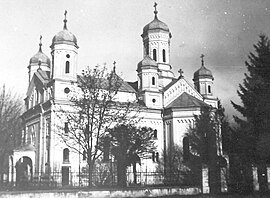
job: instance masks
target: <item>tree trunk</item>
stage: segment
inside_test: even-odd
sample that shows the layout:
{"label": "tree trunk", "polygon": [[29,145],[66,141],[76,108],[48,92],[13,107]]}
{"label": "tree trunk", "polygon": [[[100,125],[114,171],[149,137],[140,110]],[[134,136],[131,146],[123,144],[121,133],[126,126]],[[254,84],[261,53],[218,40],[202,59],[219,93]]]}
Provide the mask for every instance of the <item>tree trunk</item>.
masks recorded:
{"label": "tree trunk", "polygon": [[133,164],[133,170],[134,180],[134,184],[137,184],[137,177],[136,166],[136,162],[133,162],[132,166]]}
{"label": "tree trunk", "polygon": [[209,181],[210,193],[213,194],[219,194],[221,191],[221,186],[220,171],[220,167],[218,161],[217,151],[216,140],[216,133],[214,133],[213,131],[209,133],[208,140],[209,138],[208,146],[208,150],[209,158],[208,156],[209,172]]}
{"label": "tree trunk", "polygon": [[88,183],[88,187],[91,188],[92,186],[92,182],[93,168],[93,163],[94,162],[90,161],[88,163],[89,168]]}
{"label": "tree trunk", "polygon": [[117,182],[119,187],[126,187],[126,166],[123,164],[125,163],[120,160],[118,160],[117,163]]}

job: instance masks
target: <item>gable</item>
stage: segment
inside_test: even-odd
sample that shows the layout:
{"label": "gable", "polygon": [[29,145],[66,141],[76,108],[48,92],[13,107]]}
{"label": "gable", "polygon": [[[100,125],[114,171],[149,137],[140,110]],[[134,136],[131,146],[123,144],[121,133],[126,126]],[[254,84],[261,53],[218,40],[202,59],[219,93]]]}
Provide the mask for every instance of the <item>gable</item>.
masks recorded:
{"label": "gable", "polygon": [[27,95],[28,97],[31,96],[32,93],[35,87],[39,90],[42,90],[46,85],[49,81],[49,77],[47,72],[45,71],[40,70],[36,72],[35,72],[32,78],[30,83],[29,84],[27,91]]}
{"label": "gable", "polygon": [[179,108],[187,108],[196,107],[207,106],[207,104],[193,96],[188,94],[189,93],[184,92],[167,106],[165,107],[168,108],[174,108],[172,107]]}
{"label": "gable", "polygon": [[203,98],[192,85],[187,82],[184,78],[181,78],[176,81],[172,81],[169,85],[165,87],[164,92],[164,105],[165,107],[171,103],[185,92],[190,95],[202,101],[203,99]]}

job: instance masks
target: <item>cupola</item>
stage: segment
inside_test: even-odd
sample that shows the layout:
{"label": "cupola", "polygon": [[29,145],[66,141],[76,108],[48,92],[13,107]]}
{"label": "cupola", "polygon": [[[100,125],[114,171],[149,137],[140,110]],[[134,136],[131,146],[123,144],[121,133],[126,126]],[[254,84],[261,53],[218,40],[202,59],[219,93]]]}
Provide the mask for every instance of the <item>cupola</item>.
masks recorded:
{"label": "cupola", "polygon": [[59,32],[53,37],[52,42],[51,49],[54,45],[59,44],[67,44],[72,45],[78,48],[77,43],[77,39],[74,34],[73,34],[68,30],[67,25],[67,21],[66,17],[67,11],[65,11],[65,15],[64,24],[63,30]]}
{"label": "cupola", "polygon": [[137,71],[141,70],[143,66],[144,67],[146,66],[151,67],[157,67],[157,65],[156,61],[155,61],[148,55],[146,55],[143,60],[138,63],[137,67]]}
{"label": "cupola", "polygon": [[42,52],[42,36],[40,36],[39,50],[38,51],[34,56],[30,59],[28,67],[29,80],[29,84],[30,82],[34,73],[39,69],[43,70],[44,71],[50,72],[51,70],[51,63],[50,59],[47,55]]}
{"label": "cupola", "polygon": [[35,65],[35,66],[39,64],[39,61],[42,63],[40,64],[48,67],[50,67],[50,60],[48,56],[42,52],[42,41],[41,43],[42,36],[40,36],[39,51],[31,58],[29,62],[29,66],[31,66]]}
{"label": "cupola", "polygon": [[[150,31],[156,31],[154,30],[160,31],[160,30],[162,31],[169,32],[169,27],[163,22],[158,19],[157,14],[158,12],[156,8],[157,4],[155,2],[154,8],[155,6],[155,12],[154,10],[155,17],[154,15],[154,20],[152,21],[143,28],[143,35],[145,35]],[[170,36],[171,38],[171,33]]]}
{"label": "cupola", "polygon": [[202,53],[201,58],[201,68],[197,70],[194,74],[194,78],[193,79],[196,90],[203,96],[206,97],[212,96],[213,94],[212,88],[213,84],[214,77],[213,76],[211,71],[204,66],[204,56]]}
{"label": "cupola", "polygon": [[214,80],[212,79],[214,79],[211,71],[204,66],[203,60],[202,59],[202,64],[201,68],[197,70],[194,74],[194,79],[207,78]]}

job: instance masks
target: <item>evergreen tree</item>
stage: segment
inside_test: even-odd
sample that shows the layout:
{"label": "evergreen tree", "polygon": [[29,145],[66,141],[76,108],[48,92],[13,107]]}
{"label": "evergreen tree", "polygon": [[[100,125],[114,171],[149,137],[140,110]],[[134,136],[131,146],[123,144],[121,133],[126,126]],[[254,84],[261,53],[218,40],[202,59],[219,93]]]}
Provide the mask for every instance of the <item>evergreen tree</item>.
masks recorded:
{"label": "evergreen tree", "polygon": [[[254,45],[255,53],[250,52],[248,59],[245,63],[249,74],[245,73],[245,78],[243,84],[240,84],[237,92],[243,104],[241,105],[232,102],[233,107],[239,112],[241,113],[244,118],[234,117],[240,128],[238,131],[242,131],[236,136],[239,136],[238,146],[245,154],[235,151],[241,159],[243,164],[246,166],[251,166],[251,163],[256,163],[260,165],[265,164],[270,155],[265,150],[265,148],[270,147],[268,141],[269,143],[270,136],[267,134],[270,133],[270,62],[270,42],[266,35],[260,35],[258,43]],[[260,174],[259,175],[259,181],[260,179]]]}
{"label": "evergreen tree", "polygon": [[195,119],[194,126],[190,126],[190,127],[186,135],[188,138],[190,149],[190,159],[186,162],[192,172],[197,173],[199,168],[200,171],[202,166],[194,166],[194,164],[199,164],[201,165],[206,164],[209,168],[209,175],[210,193],[220,193],[220,173],[221,167],[226,167],[227,163],[225,159],[221,155],[224,151],[228,154],[230,153],[231,141],[231,130],[229,124],[225,115],[225,110],[222,106],[219,100],[217,108],[213,108],[210,106],[205,106],[201,108],[201,115],[194,115]]}

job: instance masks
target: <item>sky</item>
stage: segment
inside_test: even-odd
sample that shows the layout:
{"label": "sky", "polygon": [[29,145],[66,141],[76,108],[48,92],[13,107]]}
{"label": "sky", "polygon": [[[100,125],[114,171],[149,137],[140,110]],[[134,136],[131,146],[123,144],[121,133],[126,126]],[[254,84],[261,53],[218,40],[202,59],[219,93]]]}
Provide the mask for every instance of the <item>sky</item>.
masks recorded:
{"label": "sky", "polygon": [[[136,67],[143,57],[143,48],[141,35],[144,26],[154,19],[154,1],[146,0],[43,0],[0,0],[0,52],[1,56],[0,77],[0,85],[4,84],[12,91],[17,93],[24,99],[28,85],[28,72],[27,68],[30,59],[38,50],[39,38],[42,34],[43,52],[50,57],[50,47],[53,36],[63,29],[64,10],[67,10],[68,29],[77,37],[79,48],[79,72],[87,66],[93,66],[106,63],[110,69],[116,60],[116,69],[126,81],[137,81]],[[176,72],[181,68],[184,72],[184,77],[193,84],[193,73],[201,67],[200,55],[204,54],[205,67],[212,71],[214,78],[214,95],[220,99],[230,119],[236,113],[230,103],[231,99],[237,103],[241,102],[236,92],[239,84],[243,82],[244,75],[246,71],[245,62],[249,53],[253,51],[253,44],[257,43],[259,34],[263,33],[270,37],[270,0],[264,0],[156,0],[159,19],[168,25],[172,35],[171,44],[171,64],[176,77],[180,74]]]}

